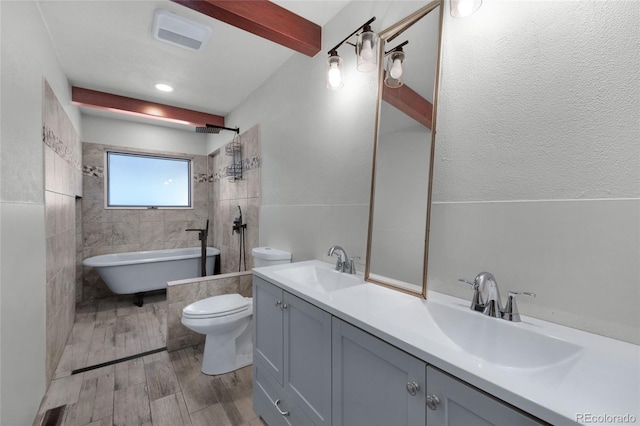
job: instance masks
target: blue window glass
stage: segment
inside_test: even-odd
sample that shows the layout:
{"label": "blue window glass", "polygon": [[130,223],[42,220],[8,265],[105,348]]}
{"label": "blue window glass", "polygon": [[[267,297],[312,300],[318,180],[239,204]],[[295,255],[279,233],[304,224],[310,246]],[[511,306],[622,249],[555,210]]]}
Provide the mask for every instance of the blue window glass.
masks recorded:
{"label": "blue window glass", "polygon": [[173,158],[127,153],[107,152],[107,207],[143,207],[186,208],[191,207],[191,175],[189,159]]}

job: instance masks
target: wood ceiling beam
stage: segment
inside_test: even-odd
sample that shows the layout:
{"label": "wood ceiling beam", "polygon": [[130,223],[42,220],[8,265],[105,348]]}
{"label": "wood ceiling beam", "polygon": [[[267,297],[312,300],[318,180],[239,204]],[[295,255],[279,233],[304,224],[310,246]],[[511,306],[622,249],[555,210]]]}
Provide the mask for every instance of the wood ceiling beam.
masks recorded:
{"label": "wood ceiling beam", "polygon": [[86,107],[161,120],[198,127],[203,127],[207,124],[211,124],[219,126],[224,126],[224,117],[220,116],[163,104],[156,103],[97,91],[73,86],[72,89],[72,101],[75,105]]}
{"label": "wood ceiling beam", "polygon": [[406,85],[396,88],[390,88],[383,84],[382,99],[429,129],[432,129],[433,106],[432,104]]}
{"label": "wood ceiling beam", "polygon": [[171,0],[177,3],[216,19],[311,57],[315,56],[321,49],[322,30],[320,26],[299,16],[280,6],[267,0],[246,0],[240,1],[218,0]]}

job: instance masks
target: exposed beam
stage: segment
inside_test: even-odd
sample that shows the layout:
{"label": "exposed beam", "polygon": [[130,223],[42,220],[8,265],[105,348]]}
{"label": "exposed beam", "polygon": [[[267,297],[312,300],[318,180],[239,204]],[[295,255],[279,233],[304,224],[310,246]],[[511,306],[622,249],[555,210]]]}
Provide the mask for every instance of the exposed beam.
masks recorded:
{"label": "exposed beam", "polygon": [[382,99],[431,130],[432,127],[433,105],[416,92],[406,85],[396,88],[390,88],[383,84]]}
{"label": "exposed beam", "polygon": [[320,26],[299,16],[280,6],[267,0],[246,0],[240,1],[218,0],[171,0],[177,3],[221,21],[289,48],[311,57],[315,56],[320,51],[322,34]]}
{"label": "exposed beam", "polygon": [[224,117],[192,110],[116,95],[73,86],[72,89],[72,101],[75,105],[110,111],[156,119],[198,127],[210,124],[224,126]]}

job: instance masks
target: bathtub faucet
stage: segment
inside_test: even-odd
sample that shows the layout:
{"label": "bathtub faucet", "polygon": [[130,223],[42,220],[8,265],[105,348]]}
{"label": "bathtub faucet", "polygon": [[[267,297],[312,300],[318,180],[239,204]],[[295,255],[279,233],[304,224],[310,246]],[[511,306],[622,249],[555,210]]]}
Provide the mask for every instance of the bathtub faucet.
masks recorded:
{"label": "bathtub faucet", "polygon": [[206,268],[206,260],[207,244],[209,224],[209,218],[206,222],[206,227],[203,229],[186,229],[185,231],[189,232],[190,231],[194,231],[199,232],[198,238],[201,242],[201,276],[203,277],[207,275]]}

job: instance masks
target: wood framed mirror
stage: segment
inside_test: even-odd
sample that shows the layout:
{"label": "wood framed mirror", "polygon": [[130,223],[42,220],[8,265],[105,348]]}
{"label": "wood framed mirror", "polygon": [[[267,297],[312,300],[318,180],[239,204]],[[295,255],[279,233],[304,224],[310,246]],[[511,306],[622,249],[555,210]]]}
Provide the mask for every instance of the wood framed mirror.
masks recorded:
{"label": "wood framed mirror", "polygon": [[[378,70],[378,101],[372,177],[365,280],[426,299],[430,211],[439,78],[443,8],[441,1],[437,0],[426,5],[380,33],[380,50]],[[398,57],[392,53],[399,45],[403,50],[404,60],[398,63]],[[394,72],[388,62],[392,57],[396,59]]]}

